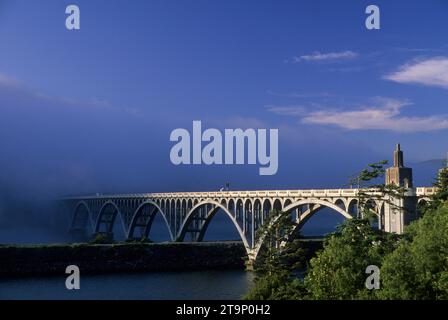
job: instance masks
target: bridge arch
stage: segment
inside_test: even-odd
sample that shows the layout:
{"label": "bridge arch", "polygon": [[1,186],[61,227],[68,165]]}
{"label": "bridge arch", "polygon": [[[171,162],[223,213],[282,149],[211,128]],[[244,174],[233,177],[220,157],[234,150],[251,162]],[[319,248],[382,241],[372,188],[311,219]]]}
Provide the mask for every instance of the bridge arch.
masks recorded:
{"label": "bridge arch", "polygon": [[[92,213],[87,203],[83,200],[77,203],[74,210],[73,215],[70,222],[70,229],[73,230],[77,229],[79,227],[75,224],[80,223],[84,225],[79,226],[80,228],[85,227],[83,228],[89,227],[93,229],[94,228],[94,224],[92,218],[93,218]],[[85,211],[79,211],[82,207]]]}
{"label": "bridge arch", "polygon": [[[339,213],[348,219],[354,218],[348,213],[335,204],[331,202],[323,200],[317,199],[304,199],[292,203],[284,208],[282,211],[282,215],[287,214],[291,214],[292,211],[304,205],[314,205],[318,206],[315,210],[310,208],[304,212],[299,215],[297,224],[293,231],[294,232],[302,227],[304,223],[323,207],[327,207]],[[254,261],[257,257],[261,249],[265,239],[265,235],[261,235],[257,241],[251,253],[252,258]],[[269,223],[274,223],[282,216],[280,215]]]}
{"label": "bridge arch", "polygon": [[423,213],[424,215],[424,210],[431,201],[432,200],[428,197],[422,197],[417,200],[417,212],[420,217]]}
{"label": "bridge arch", "polygon": [[234,218],[236,214],[235,203],[235,202],[233,198],[230,198],[227,204],[228,211],[232,214],[232,215]]}
{"label": "bridge arch", "polygon": [[254,201],[253,207],[254,223],[254,230],[255,232],[260,228],[263,223],[263,210],[262,199],[258,198],[257,197]]}
{"label": "bridge arch", "polygon": [[[334,203],[328,201],[317,199],[303,199],[305,200],[300,200],[289,205],[282,210],[286,213],[290,212],[294,209],[304,205],[318,205],[332,209],[337,212],[344,216],[345,218],[350,219],[353,217],[347,212]],[[299,217],[298,226],[300,226],[315,213],[318,211],[314,210],[310,210],[308,214],[307,212],[301,214]]]}
{"label": "bridge arch", "polygon": [[432,201],[431,200],[429,197],[422,197],[417,200],[419,205],[423,205],[428,203]]}
{"label": "bridge arch", "polygon": [[243,214],[244,210],[244,203],[242,199],[236,199],[235,215],[235,219],[242,219]]}
{"label": "bridge arch", "polygon": [[106,233],[112,233],[113,229],[117,216],[121,219],[121,226],[124,234],[127,235],[126,227],[124,224],[124,220],[120,210],[116,203],[114,201],[108,200],[102,206],[99,212],[95,225],[94,232],[99,233],[102,225],[106,225]]}
{"label": "bridge arch", "polygon": [[[140,204],[140,206],[134,211],[133,215],[129,229],[127,235],[128,238],[132,238],[134,234],[135,230],[137,224],[139,219],[145,224],[145,236],[148,237],[155,217],[158,213],[160,213],[167,228],[170,236],[170,240],[174,241],[174,237],[170,227],[170,225],[164,212],[161,208],[155,201],[147,200]],[[151,207],[155,209],[154,212],[149,212],[149,216],[143,211],[147,208],[151,208]]]}
{"label": "bridge arch", "polygon": [[347,211],[347,207],[346,203],[343,199],[339,198],[335,200],[334,204],[341,208],[342,210]]}
{"label": "bridge arch", "polygon": [[283,207],[286,207],[293,203],[293,199],[289,198],[286,198],[283,203]]}
{"label": "bridge arch", "polygon": [[282,210],[283,206],[282,205],[281,199],[277,198],[273,200],[272,205],[273,210],[283,211]]}
{"label": "bridge arch", "polygon": [[252,211],[253,207],[253,203],[251,199],[245,199],[244,202],[244,208],[245,212],[247,212]]}
{"label": "bridge arch", "polygon": [[257,197],[254,201],[253,205],[254,211],[255,209],[260,210],[262,207],[262,199],[258,198]]}
{"label": "bridge arch", "polygon": [[359,212],[359,203],[357,198],[351,198],[353,199],[348,199],[347,202],[346,211],[353,217],[354,217],[358,216]]}
{"label": "bridge arch", "polygon": [[262,203],[262,214],[263,222],[267,219],[268,219],[270,213],[272,209],[272,203],[269,198],[265,198]]}
{"label": "bridge arch", "polygon": [[[221,209],[230,219],[238,232],[241,239],[242,240],[248,254],[250,251],[250,247],[246,238],[243,232],[236,219],[228,209],[220,203],[213,200],[203,200],[195,205],[190,211],[187,215],[186,219],[183,222],[181,226],[178,234],[175,240],[181,241],[183,240],[188,230],[187,229],[198,209],[204,206],[210,205],[214,206],[207,214],[207,218],[203,227],[208,227],[208,225],[217,212]],[[205,233],[205,229],[203,232]]]}

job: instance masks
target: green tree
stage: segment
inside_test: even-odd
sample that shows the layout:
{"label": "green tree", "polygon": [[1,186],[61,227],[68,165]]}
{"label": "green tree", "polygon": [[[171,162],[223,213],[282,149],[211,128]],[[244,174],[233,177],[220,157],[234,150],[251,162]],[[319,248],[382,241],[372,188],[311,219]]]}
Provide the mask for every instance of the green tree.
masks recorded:
{"label": "green tree", "polygon": [[427,211],[423,217],[409,226],[406,231],[406,236],[400,243],[397,249],[385,258],[381,269],[382,289],[378,294],[379,298],[388,299],[448,299],[448,206],[445,202],[433,211]]}
{"label": "green tree", "polygon": [[383,180],[386,171],[385,167],[388,163],[387,159],[378,162],[369,164],[354,177],[349,182],[350,186],[356,185],[358,190],[357,197],[357,208],[358,214],[356,218],[364,218],[372,222],[377,219],[377,214],[374,210],[374,205],[375,201],[384,201],[384,199],[389,199],[385,201],[390,205],[398,209],[403,209],[397,207],[390,199],[393,198],[403,198],[406,190],[402,187],[392,184],[379,183],[379,179]]}
{"label": "green tree", "polygon": [[257,232],[257,239],[262,238],[263,244],[256,262],[254,268],[258,275],[267,275],[278,274],[279,271],[292,272],[303,267],[305,262],[305,251],[300,243],[300,237],[298,232],[294,232],[296,227],[295,223],[292,219],[291,215],[277,210],[272,210],[269,215],[269,219],[265,223]]}
{"label": "green tree", "polygon": [[384,199],[384,195],[390,195],[385,199],[403,196],[403,189],[396,186],[375,183],[384,176],[387,160],[370,164],[355,177],[349,183],[358,187],[357,199],[358,205],[357,216],[343,223],[336,232],[327,237],[323,250],[315,258],[311,259],[308,273],[304,281],[305,287],[311,299],[375,299],[375,291],[366,289],[365,285],[366,275],[365,270],[370,265],[381,266],[382,260],[385,254],[392,252],[396,243],[396,236],[372,228],[376,216],[374,201]]}
{"label": "green tree", "polygon": [[[278,226],[274,223],[270,224],[271,232],[268,236],[268,245],[265,258],[260,260],[262,276],[257,278],[255,286],[246,297],[250,299],[448,299],[448,169],[441,171],[436,182],[437,191],[426,208],[424,216],[407,227],[403,236],[388,233],[372,228],[372,215],[374,211],[368,204],[387,194],[390,198],[403,196],[404,191],[401,187],[374,184],[370,183],[384,174],[384,166],[386,161],[368,165],[354,180],[361,189],[358,195],[358,217],[345,221],[336,232],[328,236],[324,245],[324,249],[311,260],[304,280],[295,277],[291,267],[295,263],[284,258],[289,250],[280,250],[283,246],[278,246],[278,237],[289,235],[278,231],[284,230],[284,224],[289,223],[287,219],[278,219]],[[365,288],[366,268],[370,265],[381,267],[380,280],[380,290],[369,290]],[[297,257],[292,245],[289,251],[292,257]],[[286,237],[282,241],[293,239]]]}
{"label": "green tree", "polygon": [[406,228],[404,237],[397,249],[385,258],[381,271],[383,288],[379,293],[379,298],[388,299],[448,299],[448,169],[444,168],[439,174],[434,185],[438,191],[431,197],[431,201],[422,207],[423,217]]}
{"label": "green tree", "polygon": [[430,202],[425,204],[418,209],[424,214],[429,211],[434,211],[441,206],[444,202],[448,201],[448,168],[443,168],[445,169],[440,170],[436,180],[433,187],[437,188],[437,192],[432,196]]}
{"label": "green tree", "polygon": [[268,300],[297,299],[304,295],[303,283],[295,278],[297,271],[305,266],[305,258],[306,252],[303,248],[300,242],[298,233],[294,232],[296,225],[292,219],[291,215],[277,210],[270,211],[269,220],[257,231],[257,238],[262,237],[264,244],[254,265],[254,269],[256,273],[255,286],[244,298],[251,300]]}
{"label": "green tree", "polygon": [[308,273],[305,278],[304,283],[310,299],[371,299],[375,298],[375,294],[374,290],[368,290],[365,286],[365,280],[367,276],[364,272],[369,265],[375,265],[380,266],[384,255],[392,251],[396,242],[396,236],[377,230],[372,228],[368,219],[356,219],[347,220],[339,227],[337,232],[329,236],[326,241],[324,248],[315,258],[311,259]]}

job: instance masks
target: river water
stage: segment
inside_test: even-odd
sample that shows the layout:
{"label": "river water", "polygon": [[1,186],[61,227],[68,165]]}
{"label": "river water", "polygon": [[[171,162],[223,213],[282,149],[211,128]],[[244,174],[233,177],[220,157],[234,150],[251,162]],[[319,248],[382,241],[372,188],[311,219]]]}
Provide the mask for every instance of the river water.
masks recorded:
{"label": "river water", "polygon": [[0,300],[18,299],[23,300],[36,299],[40,300],[51,299],[63,300],[78,299],[89,300],[93,299],[98,300],[109,299],[116,300],[162,300],[166,299],[177,300],[192,300],[196,299],[217,300],[239,299],[249,290],[254,278],[253,273],[239,270],[231,270],[229,271],[170,272],[160,272],[140,274],[129,274],[91,275],[81,276],[80,290],[67,290],[65,286],[65,277],[52,277],[0,280]]}

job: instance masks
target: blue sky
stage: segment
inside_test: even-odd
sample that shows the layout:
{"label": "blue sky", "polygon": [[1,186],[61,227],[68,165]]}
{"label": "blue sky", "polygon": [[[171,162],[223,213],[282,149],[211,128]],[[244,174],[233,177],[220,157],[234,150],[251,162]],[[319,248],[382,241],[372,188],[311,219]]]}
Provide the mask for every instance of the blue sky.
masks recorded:
{"label": "blue sky", "polygon": [[[0,118],[1,178],[5,188],[37,190],[55,193],[218,190],[226,180],[236,189],[255,188],[307,188],[342,187],[349,177],[369,162],[390,158],[395,143],[401,142],[409,163],[443,157],[448,148],[448,3],[442,0],[420,1],[192,1],[117,1],[0,0]],[[276,176],[259,177],[258,166],[173,166],[169,159],[169,133],[176,128],[191,128],[192,120],[201,120],[206,127],[227,128],[278,128],[280,137],[279,171]],[[65,30],[65,6],[76,3],[81,9],[81,31]],[[373,3],[381,8],[381,30],[368,31],[364,25],[366,6]]]}

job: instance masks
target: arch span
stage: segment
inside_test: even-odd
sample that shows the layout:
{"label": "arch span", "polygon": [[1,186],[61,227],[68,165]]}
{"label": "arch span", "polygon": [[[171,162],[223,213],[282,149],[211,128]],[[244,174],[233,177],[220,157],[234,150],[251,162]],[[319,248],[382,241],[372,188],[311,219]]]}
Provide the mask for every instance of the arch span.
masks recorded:
{"label": "arch span", "polygon": [[[281,214],[290,214],[292,210],[296,209],[304,205],[315,205],[315,208],[310,208],[299,215],[298,220],[296,225],[293,229],[293,232],[300,229],[306,221],[319,211],[324,207],[327,207],[334,210],[342,215],[348,219],[352,219],[352,216],[337,205],[333,203],[326,201],[318,199],[306,199],[292,203],[284,208]],[[261,249],[265,239],[265,235],[261,235],[256,244],[252,252],[252,258],[254,261],[257,257]],[[273,224],[282,216],[280,215],[269,223]]]}
{"label": "arch span", "polygon": [[[116,203],[110,200],[104,203],[99,211],[99,213],[96,221],[95,224],[94,232],[97,233],[100,231],[101,223],[105,222],[107,228],[107,232],[112,232],[113,226],[115,222],[118,215],[120,217],[121,225],[123,232],[123,234],[127,235],[127,232],[123,217],[119,208]],[[115,209],[112,213],[112,217],[108,220],[103,221],[102,219],[104,214],[106,214],[106,208],[111,207]]]}
{"label": "arch span", "polygon": [[80,201],[76,204],[75,209],[70,223],[70,227],[72,230],[75,226],[76,221],[78,217],[80,207],[86,208],[85,209],[87,213],[87,221],[88,225],[85,227],[90,227],[93,231],[95,226],[95,225],[92,219],[93,217],[92,213],[87,203],[83,200],[81,201]]}
{"label": "arch span", "polygon": [[[312,204],[313,205],[320,205],[334,210],[344,216],[345,218],[350,219],[353,217],[347,212],[337,205],[333,203],[326,201],[318,199],[304,199],[306,200],[302,200],[295,202],[284,208],[283,212],[289,212],[294,209],[301,206],[306,205]],[[299,217],[302,218],[303,214]]]}
{"label": "arch span", "polygon": [[234,225],[237,230],[244,245],[248,254],[250,253],[251,249],[245,236],[241,228],[236,220],[228,209],[220,203],[216,201],[212,200],[203,200],[195,205],[187,214],[186,218],[181,226],[178,234],[176,240],[182,241],[185,236],[188,227],[190,223],[193,219],[196,212],[200,207],[207,205],[211,205],[215,206],[211,211],[207,213],[209,218],[210,216],[210,221],[219,209],[222,209],[224,213],[228,216]]}
{"label": "arch span", "polygon": [[418,199],[418,204],[424,204],[429,203],[431,202],[431,198],[427,197],[423,197]]}
{"label": "arch span", "polygon": [[201,242],[202,241],[208,228],[210,223],[213,219],[220,209],[220,207],[214,207],[207,212],[206,220],[205,220],[203,225],[199,233],[197,242]]}
{"label": "arch span", "polygon": [[153,220],[155,216],[158,212],[160,213],[168,230],[170,237],[171,241],[174,241],[174,237],[172,231],[165,214],[161,208],[156,202],[149,200],[147,200],[139,205],[139,207],[134,211],[133,215],[129,229],[127,233],[128,238],[132,236],[136,225],[137,219],[139,218],[139,214],[143,212],[143,209],[147,206],[152,206],[157,210],[151,214],[148,221],[147,222],[148,226],[147,224],[146,236],[148,236],[149,235]]}

